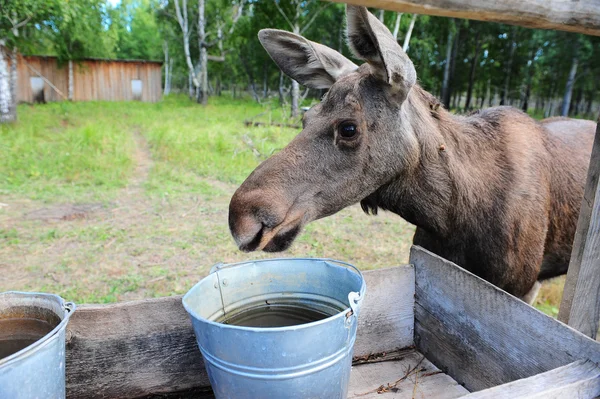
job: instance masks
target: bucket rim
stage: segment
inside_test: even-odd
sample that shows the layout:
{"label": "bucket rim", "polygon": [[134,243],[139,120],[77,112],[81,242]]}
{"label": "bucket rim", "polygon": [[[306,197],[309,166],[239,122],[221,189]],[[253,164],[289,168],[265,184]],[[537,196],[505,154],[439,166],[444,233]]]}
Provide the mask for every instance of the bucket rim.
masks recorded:
{"label": "bucket rim", "polygon": [[54,294],[38,292],[10,291],[0,292],[0,297],[12,295],[19,297],[24,297],[37,296],[44,297],[49,300],[57,300],[59,304],[63,309],[62,321],[52,330],[48,333],[30,345],[11,355],[4,358],[0,359],[0,367],[4,367],[30,356],[40,348],[42,348],[50,343],[54,337],[58,335],[61,330],[65,329],[70,317],[76,309],[76,306],[74,302],[68,302],[58,295]]}
{"label": "bucket rim", "polygon": [[[275,258],[254,260],[238,262],[230,264],[219,263],[212,267],[208,275],[201,279],[189,289],[182,299],[183,306],[189,315],[202,322],[216,327],[239,331],[267,333],[275,333],[284,331],[297,330],[308,328],[327,323],[339,318],[348,317],[357,317],[362,302],[366,292],[366,283],[362,272],[355,266],[349,263],[329,258],[301,258],[291,257],[289,258]],[[320,261],[332,263],[338,266],[342,266],[355,273],[360,277],[361,284],[359,292],[351,291],[348,294],[350,305],[336,314],[320,320],[296,325],[279,327],[251,327],[226,324],[207,319],[196,312],[187,304],[189,297],[196,287],[200,285],[204,279],[216,272],[223,269],[242,266],[247,264],[256,263],[276,262],[277,261]],[[354,306],[351,301],[355,301]]]}

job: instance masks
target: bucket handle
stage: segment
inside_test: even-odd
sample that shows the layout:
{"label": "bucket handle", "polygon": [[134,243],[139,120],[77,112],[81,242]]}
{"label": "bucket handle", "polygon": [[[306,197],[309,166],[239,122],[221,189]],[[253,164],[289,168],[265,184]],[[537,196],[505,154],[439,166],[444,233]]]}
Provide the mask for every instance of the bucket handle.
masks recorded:
{"label": "bucket handle", "polygon": [[64,307],[69,313],[70,316],[76,309],[76,306],[74,302],[66,302],[65,304],[64,302]]}
{"label": "bucket handle", "polygon": [[[293,258],[294,261],[320,261],[332,263],[340,265],[352,270],[359,275],[362,281],[360,292],[351,292],[347,295],[351,310],[350,314],[357,317],[359,312],[365,295],[366,287],[364,280],[364,277],[359,269],[355,266],[349,263],[337,260],[326,258]],[[216,264],[210,269],[209,274],[212,274],[221,270],[249,263],[250,262],[242,262],[227,264],[221,262]],[[279,258],[277,259],[266,259],[254,261],[252,263],[258,263],[272,261],[278,261],[289,260],[291,259]]]}
{"label": "bucket handle", "polygon": [[[272,259],[262,259],[249,262],[248,261],[232,263],[227,264],[222,262],[220,262],[212,266],[209,272],[210,275],[220,270],[242,265],[250,263],[258,263],[274,261],[287,261],[291,260],[296,261],[320,261],[338,264],[347,268],[351,269],[357,273],[364,282],[364,277],[360,271],[357,267],[349,263],[341,261],[328,258],[274,258]],[[361,293],[365,293],[363,289],[361,289]]]}

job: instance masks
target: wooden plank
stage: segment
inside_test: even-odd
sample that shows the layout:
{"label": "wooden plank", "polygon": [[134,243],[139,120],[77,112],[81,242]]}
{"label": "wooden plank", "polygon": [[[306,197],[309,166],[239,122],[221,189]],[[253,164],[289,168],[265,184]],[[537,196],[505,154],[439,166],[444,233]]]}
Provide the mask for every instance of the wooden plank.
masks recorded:
{"label": "wooden plank", "polygon": [[503,23],[541,29],[551,29],[582,33],[590,35],[600,36],[600,0],[529,0],[525,1],[519,0],[332,0],[339,2],[391,10],[404,13],[411,13],[460,18]]}
{"label": "wooden plank", "polygon": [[414,268],[410,266],[397,267],[365,272],[364,275],[367,287],[367,292],[360,312],[358,326],[358,333],[354,348],[355,357],[392,351],[413,345],[414,341],[414,299],[415,281]]}
{"label": "wooden plank", "polygon": [[352,370],[348,392],[348,398],[362,398],[367,399],[378,398],[382,399],[425,398],[450,399],[461,397],[469,392],[450,377],[442,372],[419,353],[414,350],[405,354],[402,359],[354,366]]}
{"label": "wooden plank", "polygon": [[524,399],[528,398],[547,399],[583,399],[594,398],[600,394],[600,369],[595,363],[585,360],[581,360],[561,367],[530,377],[467,395],[463,399]]}
{"label": "wooden plank", "polygon": [[[181,303],[181,296],[170,297],[106,305],[81,305],[73,315],[67,327],[67,393],[69,398],[141,397],[187,391],[209,386],[202,358],[197,347],[190,320]],[[413,343],[414,268],[409,266],[364,272],[368,290],[359,318],[358,334],[354,353],[357,358],[377,354],[388,353]]]}
{"label": "wooden plank", "polygon": [[600,123],[598,123],[588,173],[587,180],[572,251],[570,263],[558,317],[562,321],[592,338],[596,338],[600,313],[600,178]]}
{"label": "wooden plank", "polygon": [[418,247],[413,247],[411,251],[411,262],[415,265],[416,281],[415,338],[417,349],[470,391],[477,391],[531,376],[583,359],[588,359],[600,364],[600,344],[571,328],[538,311],[516,298],[452,263]]}
{"label": "wooden plank", "polygon": [[97,398],[116,397],[130,398],[190,389],[209,385],[202,358],[197,348],[190,320],[181,303],[181,296],[123,303],[112,305],[82,306],[73,314],[67,327],[66,378],[68,398]]}

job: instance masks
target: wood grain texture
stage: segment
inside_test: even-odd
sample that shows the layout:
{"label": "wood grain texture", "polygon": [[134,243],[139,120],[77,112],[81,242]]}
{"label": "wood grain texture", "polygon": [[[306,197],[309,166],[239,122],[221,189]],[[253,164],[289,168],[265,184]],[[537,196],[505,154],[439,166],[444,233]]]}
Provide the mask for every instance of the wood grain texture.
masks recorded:
{"label": "wood grain texture", "polygon": [[[191,392],[210,385],[201,356],[197,347],[190,320],[181,303],[181,296],[170,297],[106,305],[81,305],[73,315],[67,327],[67,393],[69,398],[110,398],[165,397],[174,392]],[[358,334],[354,353],[356,357],[392,352],[396,349],[412,345],[413,341],[414,270],[411,266],[364,272],[368,290],[359,318]],[[186,397],[183,393],[174,396]]]}
{"label": "wood grain texture", "polygon": [[[450,377],[442,372],[419,353],[412,350],[399,360],[365,364],[353,367],[348,392],[348,398],[381,399],[427,398],[448,399],[461,397],[469,392]],[[406,378],[385,392],[377,393],[378,387],[382,386],[392,385],[407,374],[407,370],[412,370],[418,365],[417,369]]]}
{"label": "wood grain texture", "polygon": [[464,399],[523,399],[527,398],[548,399],[585,399],[594,398],[600,394],[600,367],[589,361],[581,360],[562,367],[530,377],[464,396]]}
{"label": "wood grain texture", "polygon": [[588,173],[585,191],[575,236],[571,258],[558,318],[588,336],[595,338],[598,330],[598,323],[600,316],[600,178],[600,122],[597,127]]}
{"label": "wood grain texture", "polygon": [[357,339],[354,348],[354,356],[358,357],[371,354],[389,352],[413,345],[414,341],[414,299],[415,281],[414,268],[410,266],[397,267],[365,272],[364,275],[367,287],[367,293],[359,315]]}
{"label": "wood grain texture", "polygon": [[[135,79],[142,80],[142,95],[141,100],[145,102],[158,102],[162,96],[162,71],[160,62],[85,59],[74,63],[74,101],[83,101],[99,100],[108,101],[129,101],[133,100],[131,81]],[[66,99],[64,93],[68,93],[68,67],[59,65],[56,57],[36,56],[25,56],[19,55],[17,62],[17,101],[32,103],[34,100],[30,82],[30,78],[42,75],[47,82],[44,86],[44,95],[45,101],[60,101]]]}
{"label": "wood grain texture", "polygon": [[600,36],[600,0],[529,0],[525,1],[519,0],[332,0],[334,1],[401,12],[470,19],[504,23],[532,28],[562,30]]}
{"label": "wood grain texture", "polygon": [[66,380],[68,398],[132,398],[185,390],[209,385],[202,358],[196,344],[189,317],[181,305],[181,296],[130,302],[112,305],[80,306],[71,318],[67,327]]}
{"label": "wood grain texture", "polygon": [[411,263],[415,264],[416,282],[415,336],[417,349],[470,391],[480,390],[539,374],[581,359],[588,359],[600,364],[600,344],[569,327],[547,316],[514,297],[450,262],[418,247],[413,247],[411,251]]}

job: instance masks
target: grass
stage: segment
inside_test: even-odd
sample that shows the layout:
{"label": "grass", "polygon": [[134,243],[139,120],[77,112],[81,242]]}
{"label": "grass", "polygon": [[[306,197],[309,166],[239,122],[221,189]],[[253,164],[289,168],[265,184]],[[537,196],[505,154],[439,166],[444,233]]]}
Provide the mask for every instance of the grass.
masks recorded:
{"label": "grass", "polygon": [[[79,303],[103,303],[184,293],[207,272],[213,264],[276,256],[329,257],[351,262],[364,270],[406,263],[414,228],[395,215],[384,212],[376,217],[366,217],[357,205],[309,225],[287,252],[273,255],[262,253],[245,254],[238,251],[230,237],[227,225],[228,202],[235,189],[262,160],[285,146],[299,130],[279,127],[245,127],[243,120],[258,117],[262,121],[290,122],[276,103],[258,104],[249,100],[212,97],[207,107],[202,107],[181,96],[171,96],[156,104],[92,102],[18,106],[19,122],[0,128],[0,265],[4,273],[0,277],[0,290],[23,290],[52,292]],[[555,316],[562,289],[559,280],[545,285],[538,303],[539,308]],[[94,211],[77,213],[72,206],[101,203]]]}
{"label": "grass", "polygon": [[0,158],[0,194],[17,194],[28,198],[44,200],[73,199],[87,196],[90,190],[102,196],[114,194],[115,190],[125,185],[132,166],[132,154],[134,143],[126,124],[118,117],[113,117],[119,108],[116,104],[98,103],[72,104],[68,103],[54,103],[43,106],[20,106],[18,110],[21,119],[13,126],[0,126],[0,139],[3,154]]}

